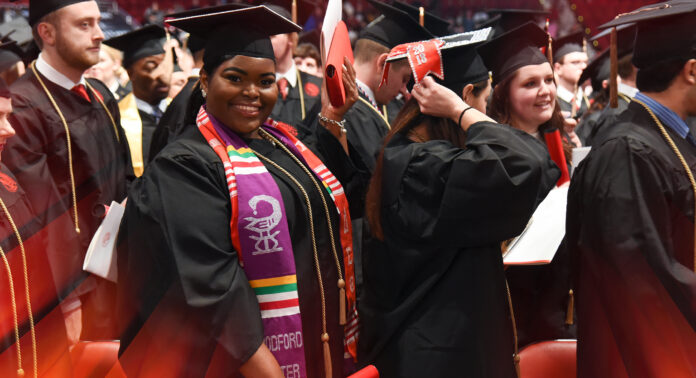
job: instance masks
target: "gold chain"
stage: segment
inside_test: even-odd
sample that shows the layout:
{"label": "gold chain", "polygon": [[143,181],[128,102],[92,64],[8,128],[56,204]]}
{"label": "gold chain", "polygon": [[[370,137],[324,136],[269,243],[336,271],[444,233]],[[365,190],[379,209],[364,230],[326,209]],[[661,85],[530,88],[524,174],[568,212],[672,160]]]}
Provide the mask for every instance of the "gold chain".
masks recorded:
{"label": "gold chain", "polygon": [[[29,318],[30,332],[32,344],[33,368],[34,377],[38,377],[37,346],[34,323],[29,286],[28,267],[23,241],[19,232],[3,200],[0,198],[0,205],[9,222],[18,241],[22,258],[23,266],[23,271],[25,287],[25,294],[27,305],[27,310]],[[4,250],[0,246],[0,254],[7,270],[14,318],[14,326],[15,338],[17,347],[18,365],[17,374],[21,377],[25,376],[22,367],[21,346],[19,334],[17,306],[14,287],[14,283],[10,266]]]}
{"label": "gold chain", "polygon": [[679,159],[686,173],[691,185],[694,196],[694,236],[694,251],[693,270],[696,271],[696,181],[687,162],[670,136],[665,128],[650,108],[643,102],[634,98],[633,101],[641,105],[645,108],[659,128],[664,138]]}
{"label": "gold chain", "polygon": [[[326,301],[317,249],[314,225],[313,220],[313,213],[311,207],[311,203],[308,194],[302,186],[291,174],[274,162],[256,151],[254,152],[257,156],[277,169],[288,177],[298,188],[302,194],[306,203],[310,227],[313,255],[316,270],[320,293],[322,318],[322,331],[321,340],[324,345],[328,345],[329,337],[327,329],[326,314]],[[330,355],[328,359],[329,363],[327,367],[325,362],[326,377],[331,377],[332,376],[331,372],[332,368],[330,365]],[[325,361],[327,360],[327,356],[325,355]],[[325,353],[327,349],[325,346]]]}

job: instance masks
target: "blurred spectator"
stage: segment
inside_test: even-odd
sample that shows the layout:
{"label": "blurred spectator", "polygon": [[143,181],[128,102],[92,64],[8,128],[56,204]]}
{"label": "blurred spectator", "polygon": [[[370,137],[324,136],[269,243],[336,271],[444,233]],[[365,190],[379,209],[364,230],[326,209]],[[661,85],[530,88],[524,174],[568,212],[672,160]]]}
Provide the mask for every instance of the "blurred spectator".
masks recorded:
{"label": "blurred spectator", "polygon": [[98,79],[104,83],[114,95],[117,101],[126,95],[130,92],[122,85],[121,76],[127,74],[121,65],[122,53],[115,49],[102,44],[99,56],[99,62],[85,72],[85,77]]}
{"label": "blurred spectator", "polygon": [[302,43],[294,50],[294,59],[298,69],[309,74],[321,77],[323,76],[321,58],[318,49],[313,45],[309,43]]}

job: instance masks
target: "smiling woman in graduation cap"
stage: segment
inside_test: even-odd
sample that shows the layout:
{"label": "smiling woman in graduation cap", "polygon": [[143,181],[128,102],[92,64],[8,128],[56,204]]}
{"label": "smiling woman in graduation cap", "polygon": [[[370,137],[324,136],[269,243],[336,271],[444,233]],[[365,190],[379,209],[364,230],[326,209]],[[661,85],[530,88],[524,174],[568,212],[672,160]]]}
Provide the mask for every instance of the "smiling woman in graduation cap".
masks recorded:
{"label": "smiling woman in graduation cap", "polygon": [[[269,35],[298,31],[300,27],[263,6],[172,19],[168,23],[190,33],[207,39],[200,81],[204,104],[197,109],[196,126],[188,128],[180,137],[160,152],[131,190],[120,237],[123,242],[119,254],[120,314],[123,327],[120,362],[130,376],[156,371],[159,376],[276,376],[339,377],[344,373],[344,352],[355,356],[357,331],[350,217],[344,188],[317,156],[281,124],[266,122],[277,97],[274,56]],[[343,80],[350,92],[348,107],[358,98],[351,66]],[[339,140],[328,133],[330,148],[344,153]],[[319,132],[330,133],[321,126]]]}
{"label": "smiling woman in graduation cap", "polygon": [[[364,292],[361,297],[360,314],[363,326],[359,347],[362,364],[374,363],[384,377],[515,377],[515,348],[500,247],[500,242],[522,232],[540,196],[545,195],[558,177],[558,172],[539,142],[525,132],[497,124],[485,115],[485,92],[489,90],[488,70],[472,46],[442,50],[445,88],[426,76],[413,90],[414,98],[407,103],[386,138],[367,197],[367,212],[371,229],[378,240],[363,253]],[[449,113],[426,115],[419,112],[419,106],[427,111],[429,101],[443,106]],[[449,96],[439,97],[440,92],[446,92]],[[474,87],[482,87],[480,94]]]}

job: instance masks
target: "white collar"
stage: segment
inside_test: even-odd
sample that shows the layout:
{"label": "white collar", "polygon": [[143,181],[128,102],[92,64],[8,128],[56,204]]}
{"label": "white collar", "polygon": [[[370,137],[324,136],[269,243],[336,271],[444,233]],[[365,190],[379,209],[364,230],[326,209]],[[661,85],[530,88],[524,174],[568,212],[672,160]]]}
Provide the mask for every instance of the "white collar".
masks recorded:
{"label": "white collar", "polygon": [[189,77],[199,77],[200,75],[200,68],[192,68],[190,72]]}
{"label": "white collar", "polygon": [[79,84],[85,84],[85,80],[84,76],[81,76],[80,80],[76,83],[71,80],[66,76],[58,71],[46,62],[43,58],[42,53],[40,53],[36,61],[36,69],[44,76],[50,81],[61,87],[65,88],[67,90],[71,90],[75,86]]}
{"label": "white collar", "polygon": [[113,84],[108,86],[109,90],[115,95],[120,86],[120,83],[117,81],[119,80],[114,80]]}
{"label": "white collar", "polygon": [[276,81],[278,81],[282,78],[285,78],[288,82],[289,85],[294,88],[296,86],[297,82],[297,70],[294,60],[289,70],[287,72],[283,73],[276,73]]}
{"label": "white collar", "polygon": [[557,97],[568,103],[572,103],[574,96],[579,105],[581,98],[582,100],[582,95],[580,91],[574,95],[571,91],[568,90],[564,87],[560,85],[557,88]]}
{"label": "white collar", "polygon": [[363,82],[356,78],[356,82],[358,86],[364,93],[372,103],[377,104],[376,100],[375,99],[374,92]]}
{"label": "white collar", "polygon": [[638,93],[638,89],[623,83],[618,83],[617,87],[618,91],[619,92],[630,97],[630,98],[634,98],[637,93]]}
{"label": "white collar", "polygon": [[166,109],[167,105],[166,99],[163,99],[156,107],[134,96],[136,103],[137,108],[142,111],[152,116],[159,117],[163,114]]}

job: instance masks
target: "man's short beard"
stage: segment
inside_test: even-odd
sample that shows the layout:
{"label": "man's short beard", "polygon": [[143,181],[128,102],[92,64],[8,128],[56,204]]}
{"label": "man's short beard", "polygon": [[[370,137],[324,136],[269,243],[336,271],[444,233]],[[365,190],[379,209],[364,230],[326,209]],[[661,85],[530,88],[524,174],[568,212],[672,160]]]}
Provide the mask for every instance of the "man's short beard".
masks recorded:
{"label": "man's short beard", "polygon": [[79,51],[73,47],[74,46],[64,39],[60,33],[57,33],[56,38],[56,50],[62,60],[66,62],[69,66],[83,70],[86,70],[95,64],[99,62],[99,57],[97,53],[93,59],[91,59],[86,50]]}

